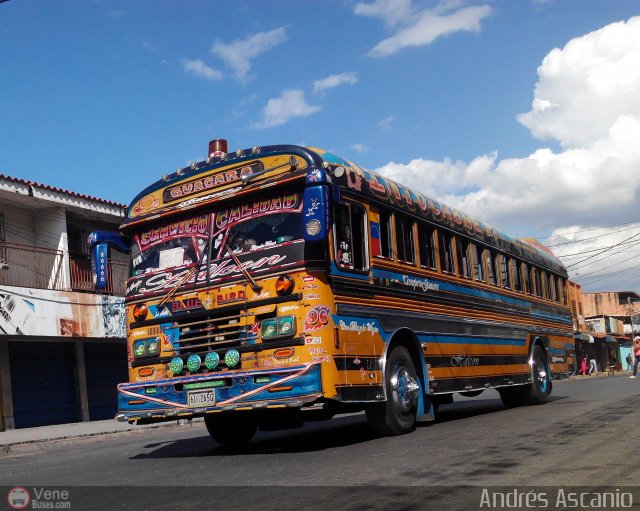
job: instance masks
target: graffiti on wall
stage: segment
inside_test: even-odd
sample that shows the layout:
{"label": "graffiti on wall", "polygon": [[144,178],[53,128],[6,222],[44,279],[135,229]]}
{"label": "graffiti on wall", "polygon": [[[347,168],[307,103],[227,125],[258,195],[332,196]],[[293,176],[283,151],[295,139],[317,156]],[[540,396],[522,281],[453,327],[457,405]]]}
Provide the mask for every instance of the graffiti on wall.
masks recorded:
{"label": "graffiti on wall", "polygon": [[9,335],[90,337],[94,338],[109,337],[117,337],[124,338],[126,334],[124,299],[119,297],[85,294],[80,293],[4,286],[0,291],[0,334]]}

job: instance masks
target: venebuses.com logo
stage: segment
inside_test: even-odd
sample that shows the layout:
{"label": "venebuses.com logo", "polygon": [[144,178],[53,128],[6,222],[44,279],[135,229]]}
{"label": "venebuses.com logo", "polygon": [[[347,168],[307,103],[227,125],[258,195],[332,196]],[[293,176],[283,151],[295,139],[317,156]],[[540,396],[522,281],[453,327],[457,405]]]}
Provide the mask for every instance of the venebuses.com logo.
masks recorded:
{"label": "venebuses.com logo", "polygon": [[15,510],[34,509],[71,509],[70,492],[67,490],[40,488],[28,488],[17,486],[8,490],[7,497],[7,502],[10,508]]}
{"label": "venebuses.com logo", "polygon": [[20,487],[14,487],[8,491],[7,498],[7,502],[11,509],[21,510],[27,508],[31,502],[31,498],[29,492],[26,488]]}

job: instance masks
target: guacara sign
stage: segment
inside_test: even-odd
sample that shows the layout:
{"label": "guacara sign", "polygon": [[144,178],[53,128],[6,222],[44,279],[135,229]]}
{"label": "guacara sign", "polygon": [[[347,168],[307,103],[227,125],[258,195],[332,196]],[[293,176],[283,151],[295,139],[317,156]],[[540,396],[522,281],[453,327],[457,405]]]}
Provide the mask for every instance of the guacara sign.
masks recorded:
{"label": "guacara sign", "polygon": [[253,162],[253,163],[224,170],[224,171],[213,174],[167,187],[163,192],[163,202],[167,203],[193,195],[203,191],[209,190],[238,181],[245,175],[252,175],[264,169],[260,162]]}

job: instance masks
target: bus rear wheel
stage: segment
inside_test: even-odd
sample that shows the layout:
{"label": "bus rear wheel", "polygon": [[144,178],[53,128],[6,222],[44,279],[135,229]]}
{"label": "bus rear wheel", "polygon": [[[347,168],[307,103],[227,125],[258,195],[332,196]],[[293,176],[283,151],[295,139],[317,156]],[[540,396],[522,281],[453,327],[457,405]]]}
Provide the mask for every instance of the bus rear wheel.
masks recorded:
{"label": "bus rear wheel", "polygon": [[236,412],[231,414],[221,413],[209,415],[205,415],[204,420],[208,431],[213,440],[228,447],[239,447],[249,442],[253,437],[257,430],[257,421],[255,416],[251,413]]}
{"label": "bus rear wheel", "polygon": [[545,403],[549,400],[549,396],[551,391],[551,386],[550,373],[546,356],[544,351],[541,346],[536,345],[532,353],[531,362],[531,369],[532,383],[528,400],[528,404],[536,405]]}
{"label": "bus rear wheel", "polygon": [[543,404],[548,401],[551,390],[551,384],[549,370],[546,356],[542,347],[535,344],[531,357],[531,384],[508,387],[498,389],[502,400],[506,408],[511,408],[528,404],[533,405]]}
{"label": "bus rear wheel", "polygon": [[418,394],[420,388],[415,368],[408,350],[401,345],[393,348],[387,359],[385,369],[384,382],[387,398],[385,402],[372,404],[366,408],[366,415],[371,428],[379,435],[388,436],[395,436],[407,433],[415,429]]}

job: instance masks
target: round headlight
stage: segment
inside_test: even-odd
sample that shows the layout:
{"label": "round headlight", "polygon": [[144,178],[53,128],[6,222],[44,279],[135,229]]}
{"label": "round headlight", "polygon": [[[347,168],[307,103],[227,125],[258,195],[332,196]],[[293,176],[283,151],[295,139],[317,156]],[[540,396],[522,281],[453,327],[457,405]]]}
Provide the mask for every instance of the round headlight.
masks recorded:
{"label": "round headlight", "polygon": [[184,367],[184,363],[182,359],[179,357],[174,357],[171,361],[169,366],[169,370],[175,375],[177,375],[181,373]]}
{"label": "round headlight", "polygon": [[220,359],[219,355],[215,352],[208,352],[205,358],[205,365],[207,369],[212,370],[216,368],[218,366]]}
{"label": "round headlight", "polygon": [[233,349],[228,351],[227,351],[224,358],[225,364],[230,368],[235,366],[239,363],[240,359],[240,355],[238,351]]}
{"label": "round headlight", "polygon": [[187,363],[187,367],[189,371],[193,373],[198,371],[200,369],[201,365],[201,358],[197,354],[193,354],[188,358]]}

